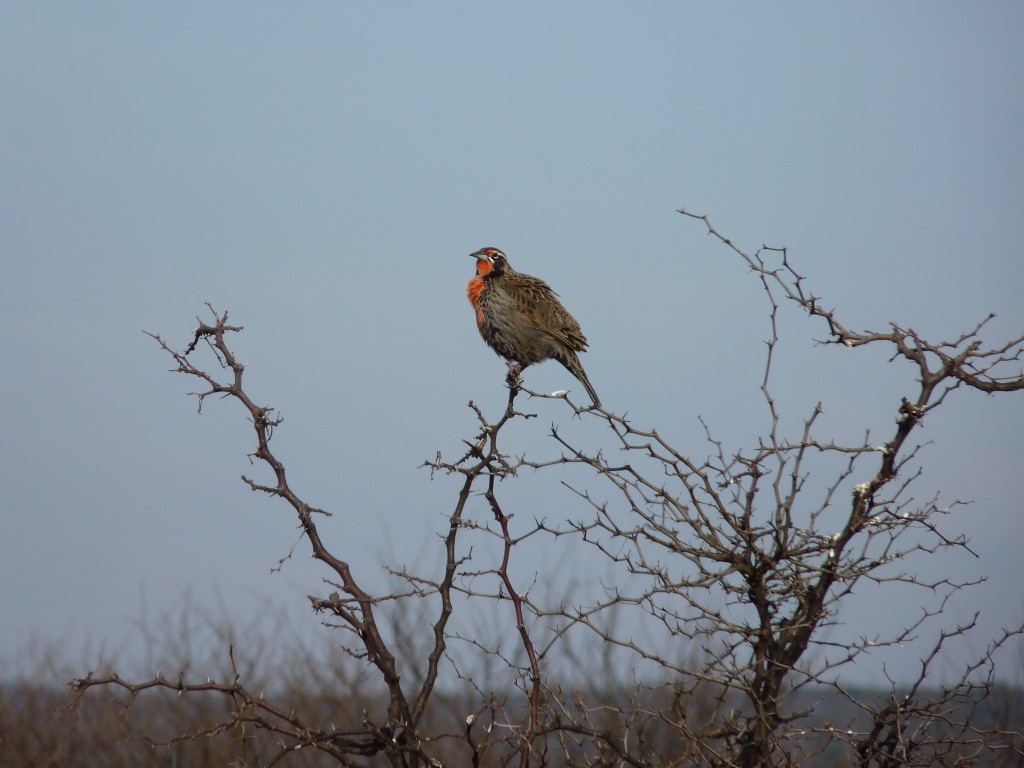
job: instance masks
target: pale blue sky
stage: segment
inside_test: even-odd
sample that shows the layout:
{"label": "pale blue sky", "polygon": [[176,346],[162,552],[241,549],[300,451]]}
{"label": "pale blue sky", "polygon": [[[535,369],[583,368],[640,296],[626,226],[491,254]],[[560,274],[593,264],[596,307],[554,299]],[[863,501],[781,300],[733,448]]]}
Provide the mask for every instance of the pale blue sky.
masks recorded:
{"label": "pale blue sky", "polygon": [[[321,573],[300,558],[275,577],[268,573],[296,534],[289,509],[252,495],[239,480],[252,442],[239,407],[211,402],[202,418],[143,329],[183,346],[206,299],[232,312],[253,396],[281,409],[287,421],[274,442],[306,500],[337,512],[322,532],[361,573],[373,572],[385,556],[410,562],[450,510],[456,485],[416,469],[439,448],[454,457],[474,429],[470,398],[496,414],[504,398],[504,365],[479,341],[464,294],[473,249],[503,247],[515,266],[551,282],[592,341],[584,363],[605,404],[673,437],[681,449],[703,454],[699,414],[735,447],[750,443],[767,422],[757,389],[768,325],[756,282],[677,207],[703,212],[742,246],[785,245],[809,283],[855,327],[880,328],[893,319],[934,338],[953,336],[995,310],[990,339],[1001,340],[1024,329],[1024,47],[1024,7],[1018,3],[701,4],[696,3],[338,4],[25,2],[0,7],[0,255],[0,394],[6,407],[0,457],[4,494],[0,539],[0,656],[13,654],[32,638],[118,643],[145,601],[166,606],[182,593],[215,587],[242,611],[318,590]],[[1024,396],[990,398],[961,393],[928,423],[922,437],[934,440],[919,497],[936,487],[976,503],[949,520],[949,532],[968,532],[981,559],[955,558],[931,568],[992,578],[961,610],[982,607],[986,629],[1021,619],[1024,529],[1018,492],[1024,457]],[[884,436],[914,373],[879,356],[812,347],[822,330],[791,311],[778,387],[790,431],[822,399],[824,434],[853,439],[868,425]],[[557,403],[540,403],[540,416],[514,438],[522,450],[551,451],[545,428],[566,415]],[[578,388],[553,363],[528,372],[536,389]],[[550,516],[582,513],[555,483],[540,503]],[[850,625],[873,621],[878,602],[851,607]],[[891,608],[906,616],[916,597]]]}

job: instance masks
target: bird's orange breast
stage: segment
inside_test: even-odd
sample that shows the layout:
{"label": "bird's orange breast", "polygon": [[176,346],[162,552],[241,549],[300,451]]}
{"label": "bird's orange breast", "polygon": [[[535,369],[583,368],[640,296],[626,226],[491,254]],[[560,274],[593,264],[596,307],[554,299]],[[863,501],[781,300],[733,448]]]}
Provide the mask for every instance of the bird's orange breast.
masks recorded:
{"label": "bird's orange breast", "polygon": [[470,302],[475,309],[477,325],[481,332],[484,322],[483,308],[481,301],[481,297],[486,287],[484,281],[481,276],[477,275],[470,280],[467,286],[467,294]]}

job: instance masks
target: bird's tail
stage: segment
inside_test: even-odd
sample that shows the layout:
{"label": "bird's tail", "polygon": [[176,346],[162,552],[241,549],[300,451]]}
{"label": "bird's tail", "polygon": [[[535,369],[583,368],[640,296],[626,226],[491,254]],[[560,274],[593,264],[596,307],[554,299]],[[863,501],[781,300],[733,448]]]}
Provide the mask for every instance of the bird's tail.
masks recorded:
{"label": "bird's tail", "polygon": [[599,398],[588,378],[577,355],[571,351],[564,360],[560,360],[564,367],[578,379],[584,386],[595,407],[600,407],[601,403]]}

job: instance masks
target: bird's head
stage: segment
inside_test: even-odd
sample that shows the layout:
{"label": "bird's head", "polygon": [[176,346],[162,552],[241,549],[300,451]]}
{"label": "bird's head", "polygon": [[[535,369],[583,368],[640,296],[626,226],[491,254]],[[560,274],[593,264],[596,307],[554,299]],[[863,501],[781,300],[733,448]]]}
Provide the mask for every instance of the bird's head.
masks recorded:
{"label": "bird's head", "polygon": [[476,260],[476,268],[477,274],[481,277],[494,276],[498,276],[504,273],[509,267],[506,255],[499,249],[492,247],[485,247],[469,255]]}

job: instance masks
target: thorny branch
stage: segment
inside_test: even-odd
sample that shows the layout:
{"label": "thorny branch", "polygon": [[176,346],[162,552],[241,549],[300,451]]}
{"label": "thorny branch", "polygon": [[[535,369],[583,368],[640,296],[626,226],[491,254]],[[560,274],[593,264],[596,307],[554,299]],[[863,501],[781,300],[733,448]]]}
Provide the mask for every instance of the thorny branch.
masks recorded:
{"label": "thorny branch", "polygon": [[[515,400],[521,389],[520,371],[516,365],[510,365],[507,380],[509,395],[505,413],[497,423],[490,424],[476,403],[469,403],[480,424],[481,430],[473,442],[466,442],[469,451],[454,464],[445,463],[439,458],[425,465],[432,470],[462,475],[464,480],[457,507],[462,510],[478,479],[485,479],[486,489],[483,494],[499,527],[502,550],[501,564],[487,572],[498,577],[503,591],[493,596],[496,601],[506,599],[511,602],[521,646],[528,659],[528,724],[524,729],[510,728],[512,734],[511,743],[518,752],[520,768],[527,768],[535,756],[534,741],[542,732],[540,719],[543,688],[539,656],[528,626],[526,611],[527,602],[514,585],[509,569],[516,541],[510,530],[511,517],[503,512],[495,490],[497,481],[516,476],[519,463],[514,463],[498,449],[498,438],[502,428],[516,418],[530,419],[532,415],[515,410]],[[481,748],[472,741],[472,720],[467,724],[467,740],[472,745],[474,766],[479,763]],[[482,597],[479,593],[468,589],[466,594],[471,597]]]}
{"label": "thorny branch", "polygon": [[[247,410],[258,444],[251,456],[268,466],[275,480],[268,485],[243,476],[243,481],[253,490],[286,500],[298,517],[303,534],[310,545],[313,557],[327,565],[335,575],[339,590],[324,598],[309,596],[314,610],[333,614],[358,638],[359,648],[353,653],[375,667],[387,689],[387,718],[379,724],[367,717],[360,732],[327,735],[304,722],[284,719],[288,725],[280,725],[280,713],[264,700],[251,697],[238,677],[229,683],[190,684],[180,680],[172,684],[159,676],[145,683],[129,684],[115,675],[99,678],[90,676],[74,681],[75,689],[82,692],[96,686],[119,685],[135,696],[141,691],[155,687],[177,686],[181,692],[214,691],[228,696],[244,705],[236,708],[230,720],[209,733],[250,722],[263,729],[278,732],[341,759],[345,765],[353,764],[351,756],[384,753],[394,766],[427,765],[431,763],[416,730],[430,699],[446,645],[446,626],[452,612],[451,595],[453,579],[459,563],[456,553],[456,540],[462,508],[455,510],[446,540],[444,574],[440,582],[430,585],[429,593],[439,595],[440,606],[432,627],[433,638],[421,687],[410,696],[403,690],[398,663],[384,634],[375,608],[383,602],[403,598],[403,594],[373,595],[361,587],[347,562],[333,555],[323,542],[312,515],[327,513],[304,502],[290,486],[285,467],[269,447],[274,431],[282,422],[271,407],[254,403],[243,386],[245,367],[234,354],[227,341],[228,334],[241,332],[242,326],[228,325],[228,313],[219,313],[208,303],[212,323],[197,317],[198,326],[189,345],[179,353],[157,334],[149,334],[176,363],[175,371],[205,382],[207,389],[195,393],[200,411],[206,398],[215,394],[235,399]],[[202,343],[206,345],[227,378],[205,371],[189,357]]]}
{"label": "thorny branch", "polygon": [[[252,490],[284,499],[296,513],[313,555],[331,570],[335,593],[310,599],[314,610],[331,615],[356,638],[346,651],[374,668],[385,690],[385,718],[364,715],[358,728],[329,729],[250,692],[232,660],[233,679],[202,683],[160,676],[135,684],[115,674],[83,677],[72,682],[78,698],[97,686],[123,690],[131,702],[150,689],[219,696],[231,702],[230,715],[185,739],[253,726],[281,738],[275,763],[302,746],[326,753],[343,765],[368,765],[379,755],[395,766],[453,765],[666,766],[775,766],[805,764],[842,746],[849,763],[865,766],[958,765],[989,750],[1024,755],[1022,729],[974,722],[979,705],[993,691],[995,654],[1019,638],[1024,628],[1007,629],[952,681],[933,691],[930,675],[944,647],[970,633],[975,621],[942,631],[908,688],[893,682],[888,696],[870,702],[849,692],[842,673],[864,655],[916,639],[966,584],[944,577],[927,582],[908,570],[912,557],[955,549],[970,551],[965,536],[944,534],[942,520],[961,504],[914,500],[908,491],[919,473],[913,436],[925,418],[959,387],[1000,394],[1024,389],[1024,336],[986,349],[979,335],[990,317],[952,341],[935,342],[893,322],[884,331],[853,331],[809,289],[784,249],[763,247],[751,255],[717,231],[706,217],[683,211],[751,269],[768,299],[770,330],[760,391],[770,424],[748,449],[728,449],[704,422],[707,456],[675,448],[657,429],[640,429],[624,417],[601,408],[579,409],[566,399],[572,417],[606,428],[607,445],[585,448],[566,426],[551,427],[558,456],[542,459],[505,453],[502,431],[534,417],[515,408],[518,394],[545,397],[524,389],[517,368],[509,369],[507,407],[493,424],[473,401],[469,403],[480,429],[454,463],[438,456],[425,467],[462,480],[443,537],[443,570],[437,579],[391,568],[405,590],[371,595],[321,540],[311,508],[290,487],[284,466],[269,448],[280,419],[269,406],[256,405],[243,388],[243,369],[225,339],[243,329],[212,309],[182,353],[152,335],[182,373],[205,382],[197,406],[214,394],[238,400],[248,412],[258,444],[252,457],[272,470],[271,484],[243,478]],[[883,442],[821,440],[815,432],[823,404],[817,401],[792,435],[772,393],[780,311],[790,303],[826,325],[828,344],[884,346],[912,366],[916,380],[894,413],[895,427]],[[830,634],[845,600],[861,582],[918,586],[935,595],[938,605],[922,610],[891,635],[840,640]],[[558,471],[575,466],[591,471],[606,485],[584,486],[561,475],[587,511],[585,516],[552,524],[539,520],[514,533],[515,513],[498,492],[502,481],[523,481],[520,470]],[[584,580],[579,594],[555,588],[546,572],[533,581],[546,585],[539,598],[514,580],[510,566],[520,547],[549,535],[557,545],[577,541],[609,566],[609,575]],[[396,652],[399,632],[381,629],[383,604],[435,601],[416,684],[401,680],[399,656],[410,663],[415,651]],[[515,623],[515,652],[450,621],[456,612],[482,616],[481,605]],[[445,664],[468,693],[467,716],[458,728],[440,725],[435,690]],[[859,714],[841,726],[814,718],[814,697],[827,688],[849,700]],[[513,674],[519,699],[472,671],[473,663],[451,649],[453,641]],[[468,571],[472,553],[462,541],[469,534],[493,537],[501,553],[495,563]],[[204,344],[224,373],[207,373],[188,357]],[[495,524],[472,518],[469,501],[478,493],[486,502]],[[619,686],[619,670],[632,682]]]}
{"label": "thorny branch", "polygon": [[[805,727],[796,724],[807,715],[785,703],[810,683],[835,686],[838,671],[865,653],[909,640],[925,620],[940,614],[950,594],[968,585],[944,579],[931,583],[892,567],[916,553],[928,554],[952,547],[970,551],[965,537],[943,535],[937,521],[960,503],[942,509],[937,498],[916,506],[907,491],[918,472],[907,472],[919,449],[908,442],[917,426],[962,385],[988,393],[1024,390],[1020,362],[1024,349],[1024,336],[987,349],[978,336],[988,319],[953,341],[934,343],[915,331],[892,322],[887,332],[851,330],[807,288],[783,249],[763,247],[752,256],[717,231],[706,217],[679,211],[703,222],[709,233],[741,258],[758,278],[769,301],[771,330],[761,387],[771,426],[753,449],[730,452],[706,430],[711,456],[698,460],[670,445],[657,431],[636,429],[626,418],[605,411],[596,414],[614,434],[624,460],[612,461],[605,452],[580,448],[557,428],[551,433],[564,452],[555,460],[527,462],[536,469],[571,464],[587,465],[615,489],[620,502],[603,501],[592,489],[574,488],[594,514],[554,533],[578,535],[627,577],[607,589],[607,599],[551,612],[567,621],[560,633],[582,626],[638,663],[663,670],[688,692],[712,685],[735,709],[693,736],[700,761],[715,765],[766,766],[785,764],[814,742],[793,737]],[[851,348],[886,344],[895,356],[911,362],[916,376],[915,390],[902,397],[891,436],[881,444],[820,442],[813,431],[823,406],[817,402],[796,440],[786,437],[770,384],[778,337],[776,320],[781,307],[777,295],[826,322],[830,342]],[[833,644],[822,631],[835,623],[840,603],[861,580],[918,585],[941,596],[942,608],[924,614],[894,637]],[[654,621],[666,634],[664,643],[640,643],[609,614],[625,608]],[[975,696],[989,692],[990,686],[969,684],[970,677],[991,666],[993,653],[1023,631],[1021,626],[1007,633],[953,689]],[[665,650],[671,637],[697,641],[706,660],[698,666],[677,663]],[[936,758],[937,730],[925,728],[922,737],[907,748],[906,764],[926,764]],[[866,765],[892,751],[891,743],[866,735],[856,748]],[[834,479],[820,492],[810,482],[812,464],[819,466],[842,459]],[[918,705],[912,712],[946,712],[949,696]],[[926,664],[911,699],[916,702],[928,669]],[[892,707],[877,715],[879,723],[890,724]],[[854,482],[871,460],[876,463],[862,482]],[[964,625],[950,635],[960,637],[972,628]],[[769,266],[771,256],[781,257],[781,266]]]}

